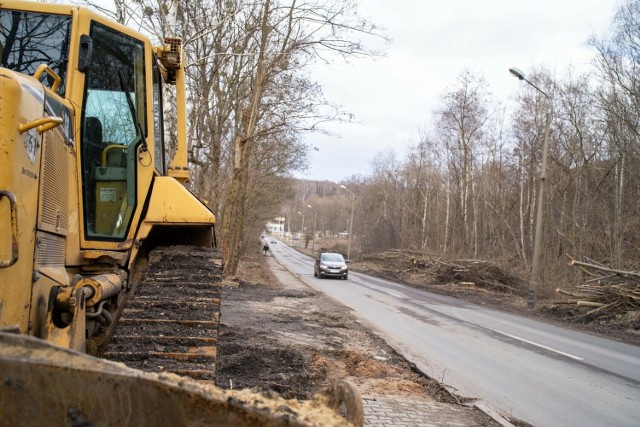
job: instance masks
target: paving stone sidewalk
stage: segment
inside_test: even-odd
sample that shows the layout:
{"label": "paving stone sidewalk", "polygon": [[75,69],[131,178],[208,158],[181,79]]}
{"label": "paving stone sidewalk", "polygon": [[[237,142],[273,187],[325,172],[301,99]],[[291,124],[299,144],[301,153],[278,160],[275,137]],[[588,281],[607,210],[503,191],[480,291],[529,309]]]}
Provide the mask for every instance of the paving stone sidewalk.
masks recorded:
{"label": "paving stone sidewalk", "polygon": [[489,419],[484,422],[478,419],[477,411],[470,407],[460,406],[440,403],[425,399],[409,397],[395,398],[375,396],[363,396],[365,413],[365,426],[386,427],[462,427],[495,426],[499,424]]}

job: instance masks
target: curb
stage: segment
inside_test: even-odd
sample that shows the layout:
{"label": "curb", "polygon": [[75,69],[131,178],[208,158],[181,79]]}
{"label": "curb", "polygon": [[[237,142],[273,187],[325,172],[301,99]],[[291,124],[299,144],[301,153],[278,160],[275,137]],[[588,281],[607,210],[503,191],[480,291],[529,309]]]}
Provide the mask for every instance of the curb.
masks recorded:
{"label": "curb", "polygon": [[480,402],[474,402],[473,407],[479,410],[484,413],[502,426],[505,427],[516,427],[497,412],[484,404]]}

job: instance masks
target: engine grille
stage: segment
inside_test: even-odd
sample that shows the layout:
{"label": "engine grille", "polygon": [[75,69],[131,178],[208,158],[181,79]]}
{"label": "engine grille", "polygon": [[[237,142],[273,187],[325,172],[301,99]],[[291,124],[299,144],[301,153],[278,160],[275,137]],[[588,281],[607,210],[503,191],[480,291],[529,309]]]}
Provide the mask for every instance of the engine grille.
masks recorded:
{"label": "engine grille", "polygon": [[69,229],[68,196],[69,186],[68,147],[65,143],[60,130],[56,129],[44,132],[43,145],[43,155],[41,196],[40,225],[42,229],[66,235]]}
{"label": "engine grille", "polygon": [[65,258],[65,238],[57,235],[46,233],[38,233],[37,248],[37,261],[39,266],[44,267],[57,267],[64,266]]}

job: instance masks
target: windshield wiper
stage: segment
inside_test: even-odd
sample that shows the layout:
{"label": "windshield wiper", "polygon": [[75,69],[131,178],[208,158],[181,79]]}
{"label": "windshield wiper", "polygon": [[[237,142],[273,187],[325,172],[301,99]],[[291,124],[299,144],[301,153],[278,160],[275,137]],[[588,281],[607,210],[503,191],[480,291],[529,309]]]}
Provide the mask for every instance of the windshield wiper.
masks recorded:
{"label": "windshield wiper", "polygon": [[141,145],[141,152],[148,152],[148,146],[146,140],[143,136],[142,128],[136,113],[135,107],[129,90],[124,77],[122,70],[118,69],[118,74],[121,86],[121,88],[124,92],[127,101],[137,134],[140,138],[142,142]]}

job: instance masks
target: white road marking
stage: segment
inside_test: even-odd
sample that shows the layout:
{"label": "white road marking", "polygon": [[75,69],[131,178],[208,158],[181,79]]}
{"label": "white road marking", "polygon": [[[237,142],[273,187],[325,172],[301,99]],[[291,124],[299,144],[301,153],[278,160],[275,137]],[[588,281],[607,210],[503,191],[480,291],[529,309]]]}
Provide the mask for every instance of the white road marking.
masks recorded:
{"label": "white road marking", "polygon": [[405,295],[396,292],[390,291],[382,291],[389,295],[393,296],[397,298],[403,298],[404,296]]}
{"label": "white road marking", "polygon": [[544,345],[513,335],[497,330],[493,331],[505,336],[530,344],[561,355],[574,359],[574,360],[583,361],[584,359],[578,356],[573,355],[565,352],[560,351]]}

